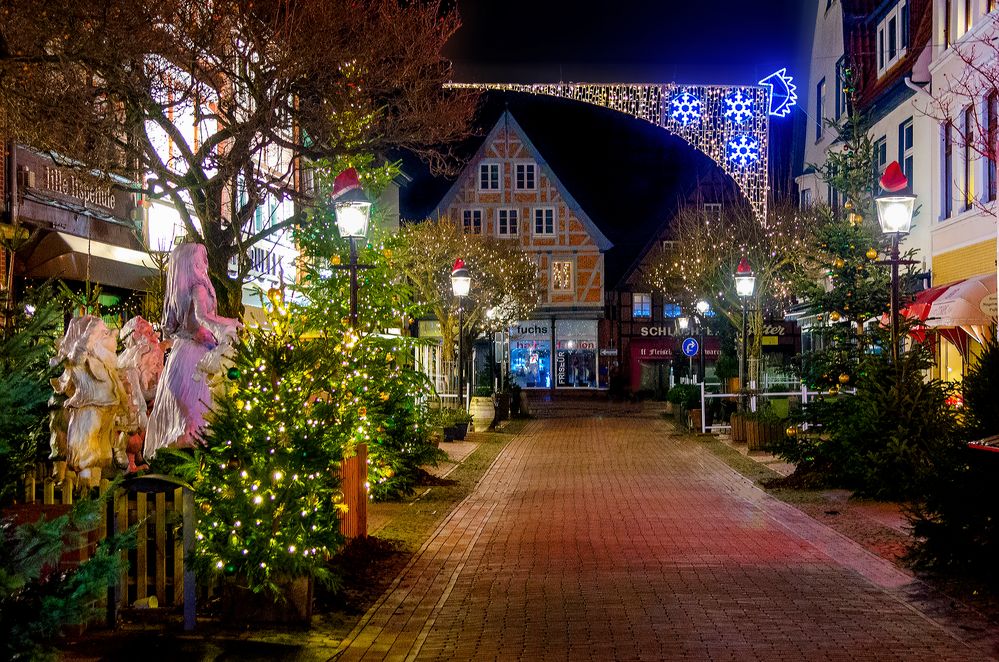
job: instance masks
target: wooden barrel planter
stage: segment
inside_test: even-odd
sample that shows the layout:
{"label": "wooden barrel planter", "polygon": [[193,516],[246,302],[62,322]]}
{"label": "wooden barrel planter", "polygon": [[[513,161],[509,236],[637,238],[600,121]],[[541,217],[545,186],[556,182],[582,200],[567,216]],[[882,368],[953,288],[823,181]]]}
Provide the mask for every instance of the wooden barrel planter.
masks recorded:
{"label": "wooden barrel planter", "polygon": [[733,443],[746,443],[746,420],[744,415],[740,413],[733,413],[730,418],[731,432],[731,439]]}
{"label": "wooden barrel planter", "polygon": [[750,419],[745,421],[745,425],[748,448],[751,451],[762,451],[767,449],[778,441],[784,433],[784,425],[780,422],[754,420]]}
{"label": "wooden barrel planter", "polygon": [[701,426],[702,410],[699,408],[689,409],[688,427],[693,431],[698,432],[703,432]]}

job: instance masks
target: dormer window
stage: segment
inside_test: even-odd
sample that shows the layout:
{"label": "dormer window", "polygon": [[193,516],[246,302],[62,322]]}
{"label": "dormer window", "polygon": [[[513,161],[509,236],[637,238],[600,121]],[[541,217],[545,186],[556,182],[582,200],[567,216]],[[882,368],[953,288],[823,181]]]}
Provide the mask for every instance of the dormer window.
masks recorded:
{"label": "dormer window", "polygon": [[877,71],[879,78],[905,56],[909,43],[909,11],[908,0],[900,0],[878,24],[876,45],[877,51]]}

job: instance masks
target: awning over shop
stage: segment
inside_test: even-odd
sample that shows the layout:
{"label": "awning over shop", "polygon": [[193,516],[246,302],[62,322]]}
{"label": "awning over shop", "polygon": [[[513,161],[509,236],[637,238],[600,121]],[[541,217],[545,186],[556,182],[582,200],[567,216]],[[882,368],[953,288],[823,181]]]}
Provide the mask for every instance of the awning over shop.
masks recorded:
{"label": "awning over shop", "polygon": [[88,280],[105,285],[135,290],[147,290],[148,280],[158,273],[148,254],[141,251],[113,245],[60,232],[51,232],[41,239],[35,248],[21,265],[21,276],[32,278],[57,278],[81,281]]}
{"label": "awning over shop", "polygon": [[[914,301],[901,309],[900,313],[907,318],[920,323],[925,322],[930,315],[932,305],[951,287],[959,283],[953,283],[945,285],[937,286],[919,292],[915,297]],[[927,327],[921,323],[910,329],[909,335],[919,342],[925,342]],[[891,321],[885,321],[886,327]]]}
{"label": "awning over shop", "polygon": [[975,276],[949,286],[946,291],[932,302],[925,324],[934,329],[960,329],[980,343],[984,341],[987,330],[996,321],[996,273],[989,273]]}

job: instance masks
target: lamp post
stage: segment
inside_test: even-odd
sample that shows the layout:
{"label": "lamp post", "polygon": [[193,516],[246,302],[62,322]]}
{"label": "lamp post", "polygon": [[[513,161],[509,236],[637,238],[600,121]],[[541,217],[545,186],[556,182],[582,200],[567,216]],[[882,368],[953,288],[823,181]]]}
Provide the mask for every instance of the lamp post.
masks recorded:
{"label": "lamp post", "polygon": [[340,173],[334,181],[333,199],[336,222],[340,237],[349,239],[350,247],[350,258],[347,267],[350,272],[350,327],[356,329],[358,320],[357,307],[358,284],[357,273],[360,268],[367,268],[367,265],[358,265],[356,240],[366,238],[370,216],[371,204],[361,187],[356,169],[351,168]]}
{"label": "lamp post", "polygon": [[[684,337],[686,333],[689,327],[689,318],[686,316],[682,316],[677,318],[678,327]],[[692,357],[688,357],[688,379],[692,381],[693,377],[692,372],[693,361]]]}
{"label": "lamp post", "polygon": [[458,299],[459,322],[458,327],[458,378],[459,398],[463,409],[467,410],[464,385],[463,329],[463,311],[464,299],[469,293],[471,282],[470,272],[465,268],[463,260],[459,258],[455,261],[451,275],[452,294]]}
{"label": "lamp post", "polygon": [[899,250],[900,237],[910,231],[916,196],[907,191],[908,182],[897,161],[890,163],[879,182],[885,192],[875,198],[879,223],[883,233],[891,237],[891,254],[886,263],[891,265],[891,288],[890,301],[891,323],[891,356],[893,364],[897,363],[899,354],[899,264],[911,264],[912,261],[900,259]]}
{"label": "lamp post", "polygon": [[706,378],[705,355],[706,351],[705,340],[705,316],[711,306],[704,300],[699,300],[695,305],[699,326],[699,344],[700,348],[699,355],[699,373],[701,382],[706,384]]}
{"label": "lamp post", "polygon": [[[755,288],[755,277],[746,256],[742,258],[734,275],[736,293],[741,298],[742,310],[742,350],[740,355],[739,374],[740,391],[745,391],[746,385],[746,359],[748,343],[748,324],[747,307],[748,301],[753,295]],[[744,409],[744,396],[740,401]]]}

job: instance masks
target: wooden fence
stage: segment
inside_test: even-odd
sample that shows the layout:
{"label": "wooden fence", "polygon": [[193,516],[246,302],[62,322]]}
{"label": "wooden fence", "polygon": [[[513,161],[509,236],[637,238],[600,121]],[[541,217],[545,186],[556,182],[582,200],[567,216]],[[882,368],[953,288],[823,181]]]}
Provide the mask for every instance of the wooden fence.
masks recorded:
{"label": "wooden fence", "polygon": [[[72,566],[88,559],[94,554],[97,544],[112,534],[136,528],[136,546],[121,553],[128,566],[116,586],[110,590],[107,606],[109,624],[117,623],[118,609],[135,607],[183,608],[185,629],[194,629],[197,585],[193,573],[185,562],[194,549],[196,524],[193,493],[187,485],[170,477],[147,475],[125,480],[108,501],[107,515],[77,548],[67,550],[62,559],[62,565]],[[57,486],[47,465],[41,464],[24,481],[23,502],[15,506],[15,518],[22,522],[45,516],[58,516],[68,511],[74,500],[74,485],[70,477]],[[346,512],[340,515],[340,532],[348,539],[365,537],[367,533],[367,510],[368,494],[366,445],[358,445],[357,455],[343,460],[340,470]],[[104,479],[98,489],[103,496],[110,488],[110,482]]]}

